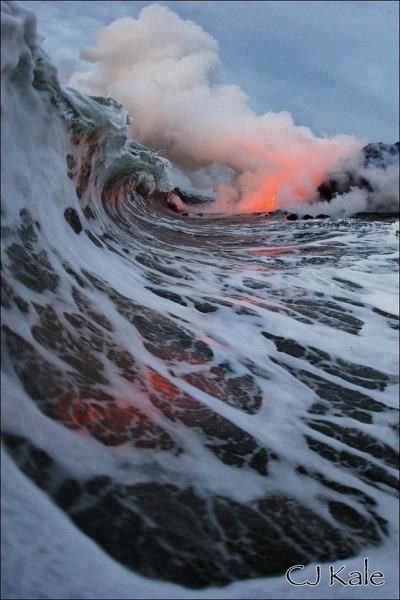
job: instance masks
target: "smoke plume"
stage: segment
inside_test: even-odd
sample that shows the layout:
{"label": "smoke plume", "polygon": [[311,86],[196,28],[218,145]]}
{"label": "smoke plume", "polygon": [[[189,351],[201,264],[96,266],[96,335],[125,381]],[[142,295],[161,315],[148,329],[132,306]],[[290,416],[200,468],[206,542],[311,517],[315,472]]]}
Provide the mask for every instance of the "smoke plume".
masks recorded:
{"label": "smoke plume", "polygon": [[[236,85],[219,84],[220,63],[218,42],[194,22],[183,20],[166,7],[155,4],[144,8],[138,18],[122,18],[99,30],[94,48],[82,50],[81,57],[95,65],[91,71],[72,74],[69,84],[89,94],[113,96],[123,104],[133,117],[131,133],[135,138],[161,152],[180,167],[194,182],[202,172],[213,175],[217,197],[216,210],[263,211],[294,206],[315,197],[317,187],[341,159],[352,156],[360,150],[362,143],[348,136],[318,138],[306,127],[297,126],[288,112],[257,114],[249,107],[247,95]],[[233,174],[231,180],[215,181],[220,167]]]}

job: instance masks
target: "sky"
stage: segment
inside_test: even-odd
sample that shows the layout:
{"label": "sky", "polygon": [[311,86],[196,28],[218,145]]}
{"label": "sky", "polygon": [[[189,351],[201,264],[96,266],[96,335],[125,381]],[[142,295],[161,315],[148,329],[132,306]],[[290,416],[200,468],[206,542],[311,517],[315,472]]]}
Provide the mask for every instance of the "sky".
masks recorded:
{"label": "sky", "polygon": [[[390,1],[259,1],[232,2],[228,1],[202,2],[157,2],[169,7],[182,18],[193,20],[218,41],[223,68],[221,74],[222,82],[238,84],[249,97],[249,104],[257,113],[289,111],[297,125],[309,126],[316,135],[349,134],[367,141],[396,142],[399,136],[399,3]],[[39,30],[44,37],[44,47],[58,67],[61,80],[67,82],[72,72],[86,70],[89,66],[80,59],[80,50],[94,45],[97,30],[117,19],[126,16],[137,18],[141,8],[153,2],[113,1],[40,1],[20,3],[36,12]]]}

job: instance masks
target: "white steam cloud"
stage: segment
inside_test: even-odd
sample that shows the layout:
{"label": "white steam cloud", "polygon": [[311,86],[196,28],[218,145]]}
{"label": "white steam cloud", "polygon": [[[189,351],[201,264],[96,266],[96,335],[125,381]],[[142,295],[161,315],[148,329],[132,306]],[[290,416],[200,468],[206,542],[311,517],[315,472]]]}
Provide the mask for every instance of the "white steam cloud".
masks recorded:
{"label": "white steam cloud", "polygon": [[290,207],[315,198],[317,187],[339,160],[357,153],[363,144],[350,137],[318,138],[308,128],[295,125],[291,115],[286,112],[258,115],[250,109],[247,97],[237,85],[224,85],[219,82],[220,60],[218,42],[194,22],[183,20],[166,7],[155,4],[144,8],[137,19],[129,18],[118,19],[98,32],[95,47],[82,51],[81,57],[95,65],[92,71],[72,74],[69,84],[89,94],[113,96],[123,104],[134,118],[131,128],[135,138],[161,152],[183,169],[195,183],[201,172],[214,181],[220,167],[229,168],[233,174],[231,181],[222,181],[214,185],[218,199],[215,210],[251,211]]}
{"label": "white steam cloud", "polygon": [[313,216],[322,213],[334,216],[341,216],[346,217],[358,212],[386,212],[390,213],[399,212],[399,170],[397,166],[393,165],[385,170],[374,167],[366,168],[360,172],[368,177],[368,181],[373,191],[369,191],[354,186],[349,192],[341,194],[333,198],[329,203],[325,201],[315,203],[307,207],[307,211],[303,208],[300,212],[311,214]]}

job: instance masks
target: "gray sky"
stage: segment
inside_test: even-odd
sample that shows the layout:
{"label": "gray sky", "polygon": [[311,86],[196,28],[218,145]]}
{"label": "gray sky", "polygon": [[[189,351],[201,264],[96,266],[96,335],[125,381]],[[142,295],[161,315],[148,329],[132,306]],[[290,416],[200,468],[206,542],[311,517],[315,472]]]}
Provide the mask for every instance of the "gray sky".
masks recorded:
{"label": "gray sky", "polygon": [[[223,66],[222,76],[224,83],[237,83],[249,97],[251,107],[259,113],[286,110],[292,113],[296,124],[308,126],[317,134],[350,134],[372,141],[395,142],[399,136],[399,3],[390,1],[335,1],[233,2],[227,1],[203,2],[157,2],[174,10],[181,18],[193,20],[218,40]],[[88,69],[79,58],[79,49],[93,45],[97,29],[122,16],[137,17],[142,7],[153,2],[109,1],[92,2],[72,1],[26,1],[21,3],[34,10],[38,17],[39,30],[45,38],[44,46],[59,68],[61,78],[66,80],[73,71]]]}

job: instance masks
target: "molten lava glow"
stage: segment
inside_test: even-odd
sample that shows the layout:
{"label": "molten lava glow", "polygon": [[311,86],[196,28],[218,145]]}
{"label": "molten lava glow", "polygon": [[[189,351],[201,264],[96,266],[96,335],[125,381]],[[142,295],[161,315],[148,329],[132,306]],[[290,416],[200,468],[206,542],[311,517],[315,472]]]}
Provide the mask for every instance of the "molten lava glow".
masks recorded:
{"label": "molten lava glow", "polygon": [[361,148],[362,143],[347,136],[317,137],[309,128],[297,125],[289,112],[256,114],[250,106],[248,97],[236,84],[224,84],[217,75],[221,63],[218,41],[191,21],[185,21],[166,7],[154,4],[142,9],[138,18],[121,18],[108,25],[97,33],[95,46],[83,51],[82,57],[94,65],[90,70],[72,75],[69,84],[90,95],[107,95],[111,89],[112,94],[135,118],[130,126],[130,133],[135,140],[149,147],[162,149],[165,156],[189,175],[194,172],[199,182],[199,170],[211,167],[228,167],[234,174],[234,179],[227,184],[225,176],[218,183],[206,172],[205,179],[206,187],[215,182],[217,201],[206,212],[240,212],[267,211],[288,207],[316,198],[316,189],[339,159],[347,158],[352,151]]}
{"label": "molten lava glow", "polygon": [[[259,146],[254,149],[254,154],[258,155],[260,162],[255,169],[250,172],[239,175],[233,184],[239,200],[234,208],[239,212],[273,211],[280,208],[285,209],[303,203],[308,203],[316,197],[318,187],[329,175],[341,159],[351,156],[360,146],[354,140],[338,138],[332,139],[319,139],[315,138],[307,142],[303,141],[290,147],[278,147],[268,151]],[[221,188],[222,201],[227,188]]]}

